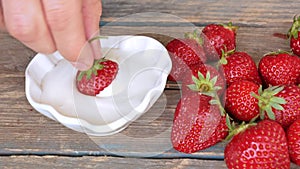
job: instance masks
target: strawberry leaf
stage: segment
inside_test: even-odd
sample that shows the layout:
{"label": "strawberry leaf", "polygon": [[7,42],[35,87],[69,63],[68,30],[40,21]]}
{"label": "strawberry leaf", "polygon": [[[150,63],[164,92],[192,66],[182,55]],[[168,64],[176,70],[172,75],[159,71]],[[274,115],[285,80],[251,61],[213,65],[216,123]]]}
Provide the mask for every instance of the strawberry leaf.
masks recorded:
{"label": "strawberry leaf", "polygon": [[93,73],[93,69],[91,69],[86,72],[86,77],[87,79],[91,79],[92,73]]}
{"label": "strawberry leaf", "polygon": [[263,119],[265,118],[265,113],[267,114],[270,119],[275,120],[275,115],[272,109],[280,110],[284,110],[285,109],[281,106],[284,104],[286,104],[286,100],[283,98],[281,98],[274,95],[276,95],[284,89],[284,86],[271,86],[263,91],[261,85],[258,92],[260,94],[258,95],[254,93],[251,93],[251,95],[257,99],[258,99],[258,103],[260,111],[260,118]]}
{"label": "strawberry leaf", "polygon": [[225,28],[233,31],[235,32],[240,28],[237,26],[233,26],[233,24],[234,23],[230,22],[227,24],[219,24],[221,25]]}
{"label": "strawberry leaf", "polygon": [[215,97],[216,94],[213,92],[202,92],[202,94],[212,97]]}
{"label": "strawberry leaf", "polygon": [[262,85],[260,85],[258,92],[258,93],[260,96],[263,92]]}
{"label": "strawberry leaf", "polygon": [[272,91],[272,94],[275,95],[279,93],[279,92],[283,90],[284,86],[273,86],[275,87],[271,87]]}
{"label": "strawberry leaf", "polygon": [[226,118],[226,124],[229,130],[229,131],[233,131],[234,129],[233,125],[231,123],[230,117],[227,113]]}
{"label": "strawberry leaf", "polygon": [[187,87],[193,91],[198,91],[198,87],[194,84],[190,84],[192,85],[187,85]]}
{"label": "strawberry leaf", "polygon": [[199,82],[199,79],[197,77],[193,76],[192,77],[192,81],[196,84],[200,83]]}
{"label": "strawberry leaf", "polygon": [[185,38],[188,39],[192,39],[196,41],[199,45],[202,45],[203,44],[203,40],[200,36],[200,33],[198,29],[196,29],[192,32],[188,32],[184,34]]}
{"label": "strawberry leaf", "polygon": [[221,90],[223,88],[219,86],[216,86],[214,87],[215,91]]}
{"label": "strawberry leaf", "polygon": [[226,55],[224,50],[222,49],[221,48],[222,55],[220,61],[219,59],[219,64],[226,65],[228,62],[226,58]]}
{"label": "strawberry leaf", "polygon": [[215,99],[211,99],[213,100],[209,100],[211,101],[209,103],[212,105],[216,105],[220,103]]}
{"label": "strawberry leaf", "polygon": [[273,97],[269,100],[272,102],[280,104],[286,104],[286,100],[282,98],[278,97]]}
{"label": "strawberry leaf", "polygon": [[210,75],[209,71],[207,71],[206,76],[206,81],[210,81]]}
{"label": "strawberry leaf", "polygon": [[265,114],[264,111],[260,110],[260,115],[259,113],[260,119],[264,120],[263,119],[265,118]]}
{"label": "strawberry leaf", "polygon": [[80,72],[77,78],[77,81],[81,81],[82,80],[84,75],[85,75],[85,72]]}
{"label": "strawberry leaf", "polygon": [[103,62],[107,61],[106,59],[102,58],[103,59],[95,60],[93,65],[89,70],[83,71],[80,72],[77,78],[78,81],[82,80],[82,79],[85,75],[87,80],[91,79],[92,75],[93,75],[97,76],[98,74],[98,70],[100,70],[104,68],[104,65],[100,64]]}
{"label": "strawberry leaf", "polygon": [[268,116],[271,120],[275,120],[275,116],[274,112],[273,112],[271,107],[269,105],[266,109],[267,114]]}
{"label": "strawberry leaf", "polygon": [[[213,85],[214,86],[215,86],[217,82],[218,78],[216,75],[215,77],[211,79],[211,81]],[[217,87],[218,86],[216,86],[216,87]]]}
{"label": "strawberry leaf", "polygon": [[297,17],[297,15],[295,15],[293,21],[293,23],[288,32],[288,34],[289,38],[293,38],[292,37],[296,39],[298,38],[298,32],[300,28],[300,16]]}
{"label": "strawberry leaf", "polygon": [[204,75],[199,71],[198,74],[198,78],[201,79],[205,79]]}
{"label": "strawberry leaf", "polygon": [[[271,55],[285,54],[293,55],[291,54],[293,53],[283,50],[279,49],[276,51],[269,52],[265,54],[264,55],[264,56]],[[275,87],[277,87],[276,85]]]}
{"label": "strawberry leaf", "polygon": [[284,110],[284,109],[281,105],[277,104],[272,105],[273,108],[277,110]]}

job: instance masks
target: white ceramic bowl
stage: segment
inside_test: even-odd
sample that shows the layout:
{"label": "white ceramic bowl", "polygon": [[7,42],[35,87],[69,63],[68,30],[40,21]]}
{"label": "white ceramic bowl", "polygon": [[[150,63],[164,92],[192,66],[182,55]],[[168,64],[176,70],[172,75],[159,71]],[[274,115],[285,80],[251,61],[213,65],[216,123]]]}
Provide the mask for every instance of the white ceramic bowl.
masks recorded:
{"label": "white ceramic bowl", "polygon": [[119,65],[119,71],[117,76],[110,86],[95,97],[84,95],[78,92],[75,83],[75,78],[77,70],[74,68],[57,52],[51,55],[37,54],[29,64],[25,72],[26,80],[26,95],[29,102],[37,111],[50,118],[59,122],[65,126],[74,130],[92,135],[102,136],[116,133],[124,129],[133,121],[149,110],[161,95],[164,89],[168,75],[171,69],[171,61],[167,51],[161,43],[151,38],[143,36],[116,36],[105,39],[101,39],[102,52],[105,57],[116,61]]}

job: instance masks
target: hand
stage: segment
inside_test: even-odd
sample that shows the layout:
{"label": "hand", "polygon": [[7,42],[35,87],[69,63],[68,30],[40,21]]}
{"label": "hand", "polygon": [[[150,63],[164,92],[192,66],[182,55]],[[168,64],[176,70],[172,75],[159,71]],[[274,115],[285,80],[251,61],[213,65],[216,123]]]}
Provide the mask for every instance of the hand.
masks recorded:
{"label": "hand", "polygon": [[57,50],[76,67],[80,70],[86,70],[92,66],[94,59],[99,59],[101,56],[100,45],[99,41],[93,41],[90,45],[87,41],[98,34],[99,34],[99,23],[102,10],[101,0],[4,0],[0,1],[0,28],[6,30],[14,37],[30,48],[37,52],[48,54],[55,52]]}

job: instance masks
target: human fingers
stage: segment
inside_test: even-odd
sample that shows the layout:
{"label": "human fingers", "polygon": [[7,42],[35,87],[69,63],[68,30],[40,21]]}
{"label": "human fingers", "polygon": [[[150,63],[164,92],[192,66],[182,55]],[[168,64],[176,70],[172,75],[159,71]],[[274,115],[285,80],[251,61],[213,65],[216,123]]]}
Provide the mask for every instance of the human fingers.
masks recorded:
{"label": "human fingers", "polygon": [[2,0],[2,4],[3,16],[4,19],[1,24],[6,27],[7,31],[14,37],[30,48],[38,52],[48,54],[53,52],[56,50],[55,45],[47,26],[46,21],[45,23],[42,7],[40,0],[28,0],[24,1],[16,0]]}
{"label": "human fingers", "polygon": [[0,30],[5,30],[5,25],[3,15],[2,4],[1,0],[0,1]]}
{"label": "human fingers", "polygon": [[54,40],[56,45],[57,50],[68,60],[76,67],[80,70],[86,70],[92,66],[94,60],[93,53],[91,46],[87,42],[85,35],[85,31],[82,12],[82,0],[42,0],[43,5],[46,18],[48,24]]}
{"label": "human fingers", "polygon": [[[94,37],[99,36],[99,25],[100,19],[102,12],[102,5],[101,0],[83,0],[83,7],[82,9],[85,32],[86,38],[89,40],[93,38]],[[102,57],[101,52],[100,40],[95,40],[90,43],[93,50],[95,59],[99,59]]]}

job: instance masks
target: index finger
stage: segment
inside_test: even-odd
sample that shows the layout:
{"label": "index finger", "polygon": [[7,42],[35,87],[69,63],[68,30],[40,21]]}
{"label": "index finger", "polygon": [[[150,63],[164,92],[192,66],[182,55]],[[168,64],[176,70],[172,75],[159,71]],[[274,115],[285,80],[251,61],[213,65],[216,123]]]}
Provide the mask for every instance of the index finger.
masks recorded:
{"label": "index finger", "polygon": [[[83,3],[83,7],[82,11],[83,11],[84,24],[85,28],[86,38],[90,40],[91,39],[97,36],[99,36],[99,25],[100,19],[102,12],[102,5],[101,0],[84,0]],[[91,42],[90,43],[94,53],[95,59],[99,59],[102,57],[101,52],[100,40],[95,40]]]}
{"label": "index finger", "polygon": [[68,60],[80,70],[86,70],[92,66],[94,59],[93,52],[91,46],[87,42],[85,34],[83,18],[82,11],[82,0],[43,0],[44,10],[47,22],[49,26],[55,42],[57,50]]}

